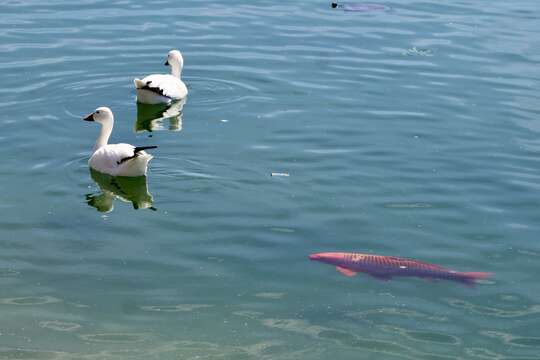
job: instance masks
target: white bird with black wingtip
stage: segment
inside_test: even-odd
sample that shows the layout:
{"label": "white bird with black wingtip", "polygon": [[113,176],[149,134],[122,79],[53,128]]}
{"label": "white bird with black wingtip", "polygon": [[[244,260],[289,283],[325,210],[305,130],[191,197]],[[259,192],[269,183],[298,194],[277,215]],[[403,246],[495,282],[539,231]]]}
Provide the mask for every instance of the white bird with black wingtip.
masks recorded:
{"label": "white bird with black wingtip", "polygon": [[188,93],[187,87],[181,79],[181,75],[183,67],[183,58],[181,53],[177,50],[171,50],[168,54],[165,64],[171,67],[171,74],[156,74],[150,75],[142,79],[135,78],[134,83],[137,93],[137,102],[148,104],[169,103],[180,100],[186,97]]}
{"label": "white bird with black wingtip", "polygon": [[99,107],[92,113],[82,118],[87,121],[93,121],[101,124],[101,131],[94,147],[92,156],[89,160],[89,166],[99,172],[115,176],[125,176],[134,177],[146,175],[148,162],[154,157],[143,150],[157,148],[157,146],[152,146],[136,147],[132,145],[124,143],[114,144],[107,144],[113,128],[114,122],[114,117],[112,111],[107,107]]}

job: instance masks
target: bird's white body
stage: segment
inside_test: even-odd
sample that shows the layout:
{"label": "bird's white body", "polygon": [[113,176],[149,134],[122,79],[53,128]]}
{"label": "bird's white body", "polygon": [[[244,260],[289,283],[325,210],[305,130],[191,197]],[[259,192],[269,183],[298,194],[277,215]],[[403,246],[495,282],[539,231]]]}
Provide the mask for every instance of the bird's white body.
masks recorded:
{"label": "bird's white body", "polygon": [[123,159],[133,156],[135,148],[132,144],[120,143],[118,144],[109,144],[96,149],[89,160],[89,166],[94,169],[102,173],[114,176],[128,176],[133,177],[146,175],[148,162],[154,157],[144,151],[138,152],[135,158],[119,163]]}
{"label": "bird's white body", "polygon": [[83,118],[88,121],[94,121],[100,123],[102,127],[94,148],[93,153],[89,160],[89,166],[99,172],[114,176],[126,176],[133,177],[146,175],[148,162],[152,159],[152,156],[143,150],[132,145],[124,143],[114,144],[107,144],[109,138],[112,132],[114,122],[114,118],[111,110],[106,107],[100,107],[93,113]]}
{"label": "bird's white body", "polygon": [[147,76],[141,80],[137,78],[133,80],[137,93],[137,101],[141,103],[152,104],[165,103],[169,103],[183,99],[187,96],[188,92],[187,88],[181,79],[181,74],[183,66],[183,58],[180,52],[176,50],[171,50],[168,55],[166,64],[171,66],[171,74],[155,74]]}

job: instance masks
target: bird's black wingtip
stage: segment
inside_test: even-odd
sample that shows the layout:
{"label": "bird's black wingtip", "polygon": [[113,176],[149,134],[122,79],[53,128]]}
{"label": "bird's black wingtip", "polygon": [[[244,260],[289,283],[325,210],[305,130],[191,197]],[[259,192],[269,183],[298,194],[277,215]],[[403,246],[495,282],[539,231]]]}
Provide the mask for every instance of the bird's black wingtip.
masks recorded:
{"label": "bird's black wingtip", "polygon": [[150,149],[154,149],[158,147],[159,146],[143,146],[139,147],[135,147],[134,149],[134,153],[137,153],[144,150]]}

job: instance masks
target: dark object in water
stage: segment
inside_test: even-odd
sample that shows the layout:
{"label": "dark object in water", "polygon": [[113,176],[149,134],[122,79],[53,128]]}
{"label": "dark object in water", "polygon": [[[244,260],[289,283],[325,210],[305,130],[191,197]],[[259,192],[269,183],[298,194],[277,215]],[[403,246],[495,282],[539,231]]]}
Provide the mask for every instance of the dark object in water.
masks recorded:
{"label": "dark object in water", "polygon": [[342,9],[345,11],[368,12],[377,11],[383,11],[388,10],[387,6],[381,4],[369,3],[347,3],[339,4],[334,2],[331,4],[332,8],[337,8]]}
{"label": "dark object in water", "polygon": [[460,272],[444,268],[438,265],[426,263],[421,261],[391,256],[385,256],[355,253],[329,252],[313,254],[308,257],[312,260],[318,261],[336,266],[338,271],[347,276],[353,276],[360,272],[365,273],[380,280],[389,280],[393,277],[417,277],[429,279],[439,279],[450,280],[463,283],[469,285],[474,285],[477,280],[484,279],[490,276],[490,273],[482,272]]}

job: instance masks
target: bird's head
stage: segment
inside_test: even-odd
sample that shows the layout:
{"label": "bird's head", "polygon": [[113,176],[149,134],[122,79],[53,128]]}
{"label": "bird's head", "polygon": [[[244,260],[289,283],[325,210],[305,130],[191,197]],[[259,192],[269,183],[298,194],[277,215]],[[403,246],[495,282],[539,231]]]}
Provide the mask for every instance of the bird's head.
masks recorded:
{"label": "bird's head", "polygon": [[99,107],[93,112],[87,115],[83,118],[83,120],[88,121],[92,121],[97,122],[103,125],[105,124],[112,123],[113,121],[113,114],[110,108],[106,107]]}

